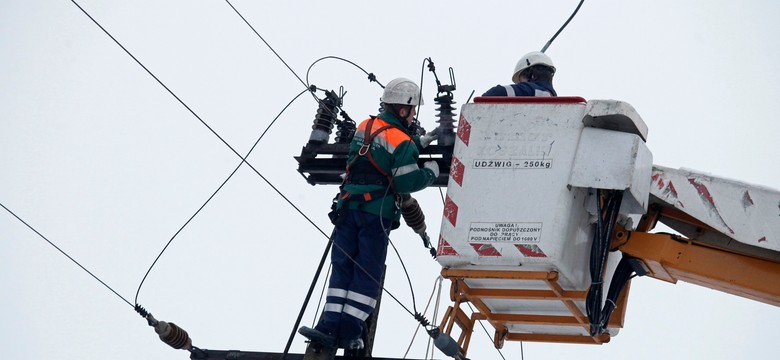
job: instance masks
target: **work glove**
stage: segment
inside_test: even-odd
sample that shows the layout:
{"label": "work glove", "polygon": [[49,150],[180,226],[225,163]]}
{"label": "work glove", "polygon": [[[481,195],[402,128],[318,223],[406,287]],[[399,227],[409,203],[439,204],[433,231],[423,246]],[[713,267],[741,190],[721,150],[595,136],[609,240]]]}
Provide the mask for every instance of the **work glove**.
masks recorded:
{"label": "work glove", "polygon": [[420,144],[422,148],[424,148],[428,146],[433,141],[437,139],[438,139],[440,130],[437,126],[435,129],[420,137]]}
{"label": "work glove", "polygon": [[438,178],[440,170],[439,169],[438,163],[435,161],[428,161],[423,164],[424,168],[430,169],[434,174],[434,178]]}

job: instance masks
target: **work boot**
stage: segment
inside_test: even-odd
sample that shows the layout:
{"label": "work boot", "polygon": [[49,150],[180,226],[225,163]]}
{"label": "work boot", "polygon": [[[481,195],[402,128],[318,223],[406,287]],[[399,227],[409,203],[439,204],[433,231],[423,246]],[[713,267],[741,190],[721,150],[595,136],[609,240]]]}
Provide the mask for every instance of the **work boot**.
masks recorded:
{"label": "work boot", "polygon": [[356,338],[354,339],[342,341],[340,343],[340,347],[344,348],[346,350],[360,350],[364,348],[364,342],[362,338]]}
{"label": "work boot", "polygon": [[333,335],[327,334],[316,329],[311,328],[303,326],[298,329],[298,333],[309,339],[311,341],[319,344],[325,347],[332,348],[336,346],[336,337]]}

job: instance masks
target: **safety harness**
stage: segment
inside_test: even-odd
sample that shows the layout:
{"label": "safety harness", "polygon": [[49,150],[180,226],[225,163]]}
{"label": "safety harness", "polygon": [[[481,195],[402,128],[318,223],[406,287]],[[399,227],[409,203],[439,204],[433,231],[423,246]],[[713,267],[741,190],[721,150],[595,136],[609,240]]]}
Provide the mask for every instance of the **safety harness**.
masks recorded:
{"label": "safety harness", "polygon": [[[361,203],[359,206],[369,201],[387,196],[387,189],[381,189],[359,194],[352,194],[343,190],[343,184],[378,185],[389,186],[393,193],[395,201],[396,208],[400,210],[401,202],[401,196],[395,189],[393,176],[379,165],[374,158],[370,149],[373,139],[381,132],[391,128],[400,128],[394,125],[388,124],[380,127],[374,131],[372,130],[376,116],[371,116],[366,125],[364,132],[363,143],[358,151],[358,154],[346,165],[346,175],[342,186],[342,190],[338,195],[342,203],[341,209],[347,209],[350,202],[356,201]],[[362,158],[367,159],[371,166],[362,161],[357,161]],[[332,218],[334,224],[336,220]]]}

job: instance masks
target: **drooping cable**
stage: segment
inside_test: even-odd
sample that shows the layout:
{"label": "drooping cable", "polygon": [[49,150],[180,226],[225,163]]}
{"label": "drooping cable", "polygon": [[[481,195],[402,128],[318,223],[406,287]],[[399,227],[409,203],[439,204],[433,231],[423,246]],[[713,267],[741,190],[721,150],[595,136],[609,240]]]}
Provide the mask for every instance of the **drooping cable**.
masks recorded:
{"label": "drooping cable", "polygon": [[310,71],[314,65],[323,60],[330,59],[334,59],[343,61],[348,63],[354,66],[359,69],[367,75],[370,82],[376,82],[380,87],[384,89],[386,87],[382,83],[377,80],[375,75],[367,71],[363,68],[352,61],[341,57],[335,56],[326,56],[316,60],[311,64],[307,70],[306,75],[306,83],[308,87],[309,83],[309,75]]}
{"label": "drooping cable", "polygon": [[[433,312],[432,321],[434,323],[436,323],[438,319],[439,309],[441,302],[442,285],[444,278],[439,276],[438,288],[437,295]],[[426,347],[426,357],[427,359],[430,348],[431,358],[433,357],[433,350],[434,348],[433,339],[429,337],[427,346]]]}
{"label": "drooping cable", "polygon": [[71,0],[86,15],[118,45],[145,70],[151,76],[173,96],[178,101],[219,139],[227,147],[246,164],[279,195],[313,226],[325,236],[329,236],[318,226],[276,187],[239,153],[199,116],[177,96],[149,70],[138,60],[108,32],[91,16],[80,6],[73,0]]}
{"label": "drooping cable", "polygon": [[618,214],[623,193],[622,191],[596,189],[596,223],[591,247],[589,267],[591,282],[586,298],[586,311],[590,324],[590,335],[594,336],[602,333],[604,329],[601,325],[602,314],[603,282],[611,237]]}
{"label": "drooping cable", "polygon": [[584,2],[584,0],[581,0],[571,15],[561,27],[545,45],[540,52],[544,53],[552,43],[562,31],[569,23],[577,13]]}
{"label": "drooping cable", "polygon": [[174,234],[169,240],[150,266],[139,285],[135,297],[135,304],[138,304],[138,299],[140,291],[147,277],[157,262],[172,242],[178,235],[199,213],[217,194],[240,168],[245,163],[244,159],[248,158],[265,135],[275,123],[278,118],[288,109],[290,105],[302,95],[307,89],[297,94],[293,99],[289,101],[264,130],[242,160],[219,186],[195,212]]}
{"label": "drooping cable", "polygon": [[[443,278],[439,275],[435,279],[431,294],[425,307],[423,311],[423,315],[427,313],[434,296],[437,292],[438,287],[438,293],[437,300],[434,311],[434,317],[432,321],[435,323],[436,319],[435,317],[437,313],[438,307],[438,302],[441,291],[441,285]],[[412,346],[421,327],[421,323],[416,327],[409,345],[405,353],[404,352],[403,360],[407,357]],[[428,356],[427,351],[428,346],[426,346],[426,354],[425,358],[427,359]],[[430,337],[429,339],[429,345],[430,343]]]}
{"label": "drooping cable", "polygon": [[[314,227],[322,234],[330,239],[329,243],[332,243],[332,239],[328,235],[277,188],[250,163],[213,129],[157,77],[132,54],[82,7],[75,1],[75,0],[71,0],[86,16],[119,46],[140,66],[194,116],[216,136],[226,146],[248,166],[280,196]],[[417,319],[420,315],[412,311],[402,303],[399,299],[382,286],[382,289],[408,313]],[[358,268],[368,274],[364,268],[358,265],[354,259],[350,257],[351,261],[356,264]],[[377,279],[369,275],[373,282],[381,284]],[[343,252],[344,250],[334,244],[338,248]],[[304,82],[299,78],[302,83]]]}
{"label": "drooping cable", "polygon": [[412,282],[407,268],[404,261],[402,261],[401,256],[398,250],[392,241],[389,242],[397,256],[398,257],[410,288],[411,298],[414,312],[417,313],[415,294],[413,288]]}
{"label": "drooping cable", "polygon": [[118,293],[112,288],[73,258],[63,250],[51,241],[45,236],[11,210],[1,203],[0,202],[0,206],[35,233],[44,240],[65,256],[109,290],[126,303],[132,307],[135,306]]}

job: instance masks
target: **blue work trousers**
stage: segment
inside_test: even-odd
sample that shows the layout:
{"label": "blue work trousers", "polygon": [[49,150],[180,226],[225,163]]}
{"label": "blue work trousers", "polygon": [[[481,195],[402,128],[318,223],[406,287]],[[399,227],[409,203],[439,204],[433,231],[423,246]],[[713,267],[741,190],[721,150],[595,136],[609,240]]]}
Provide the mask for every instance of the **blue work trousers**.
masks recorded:
{"label": "blue work trousers", "polygon": [[348,341],[361,336],[365,320],[373,311],[381,288],[379,283],[384,270],[388,244],[392,221],[360,210],[346,210],[340,216],[344,217],[336,227],[333,236],[334,245],[331,254],[332,271],[329,282],[328,294],[323,316],[316,327],[319,331],[336,336],[340,341]]}

